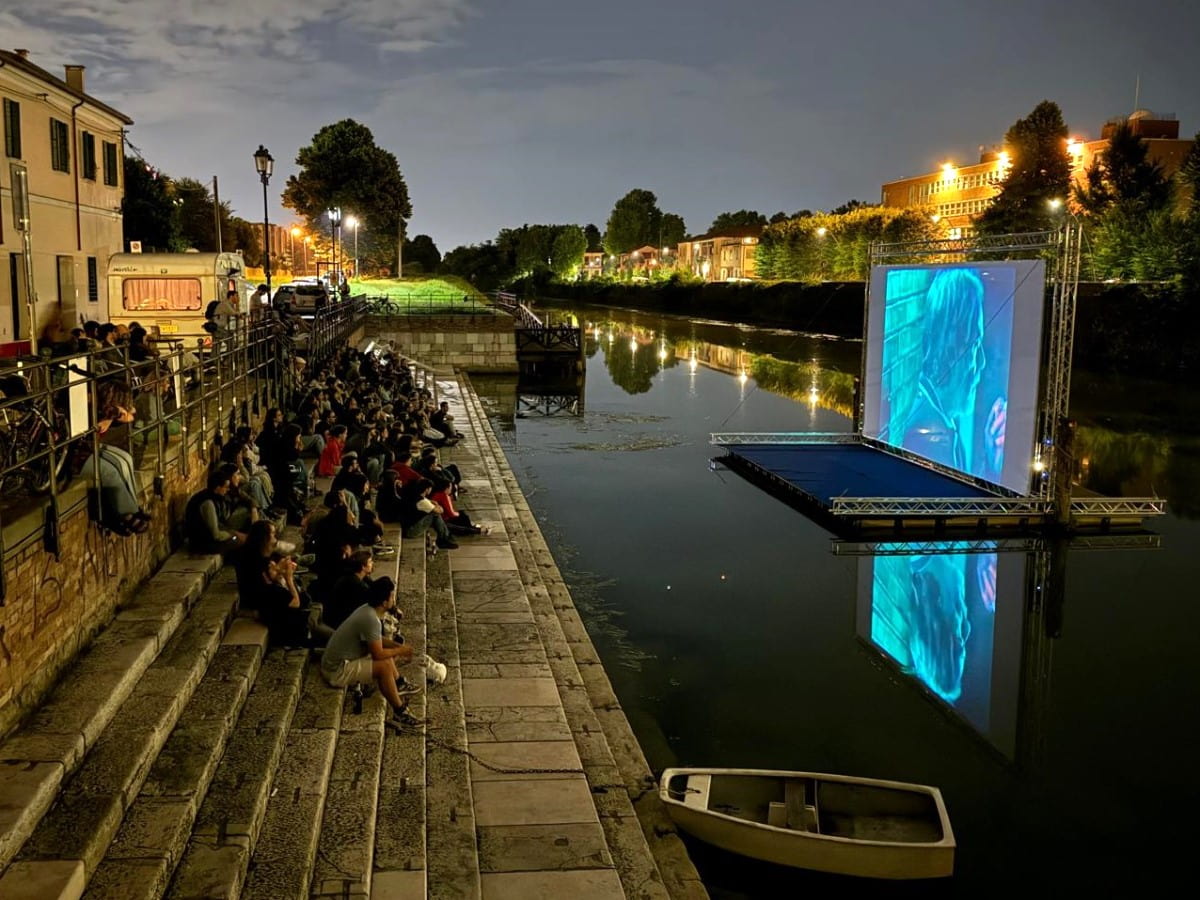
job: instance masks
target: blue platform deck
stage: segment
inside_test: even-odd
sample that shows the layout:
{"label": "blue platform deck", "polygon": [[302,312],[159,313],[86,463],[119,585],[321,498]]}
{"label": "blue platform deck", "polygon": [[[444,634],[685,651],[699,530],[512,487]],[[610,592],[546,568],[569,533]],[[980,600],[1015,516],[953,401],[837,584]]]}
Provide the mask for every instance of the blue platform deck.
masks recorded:
{"label": "blue platform deck", "polygon": [[949,498],[994,497],[1000,495],[963,482],[886,452],[861,444],[814,444],[750,444],[725,446],[728,451],[765,473],[783,481],[822,507],[829,508],[836,497]]}

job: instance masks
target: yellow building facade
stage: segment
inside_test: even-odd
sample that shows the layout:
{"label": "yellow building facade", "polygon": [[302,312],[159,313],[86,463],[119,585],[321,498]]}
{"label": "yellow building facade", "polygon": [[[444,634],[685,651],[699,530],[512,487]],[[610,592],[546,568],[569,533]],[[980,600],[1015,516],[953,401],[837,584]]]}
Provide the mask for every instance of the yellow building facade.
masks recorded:
{"label": "yellow building facade", "polygon": [[722,230],[686,240],[678,245],[677,266],[706,281],[750,280],[757,278],[756,251],[762,231],[760,226]]}
{"label": "yellow building facade", "polygon": [[[67,330],[88,319],[107,320],[106,272],[109,255],[123,251],[122,223],[124,128],[133,123],[129,117],[85,93],[83,66],[66,66],[62,79],[30,61],[25,51],[0,51],[0,97],[3,103],[4,158],[0,163],[0,355],[25,353],[56,314]],[[32,304],[34,321],[28,320]]]}
{"label": "yellow building facade", "polygon": [[[1008,151],[999,148],[985,151],[981,148],[979,163],[960,166],[950,159],[935,171],[886,183],[881,188],[881,205],[902,208],[919,207],[928,210],[929,214],[945,227],[949,236],[957,237],[969,230],[974,219],[988,207],[998,193],[1012,163]],[[1179,139],[1179,122],[1172,117],[1157,115],[1147,110],[1138,110],[1130,116],[1112,120],[1104,125],[1100,139],[1094,141],[1072,136],[1066,143],[1073,181],[1079,182],[1098,156],[1107,149],[1109,136],[1118,125],[1128,123],[1132,131],[1147,144],[1147,159],[1160,165],[1168,179],[1177,172],[1194,142],[1189,139]]]}

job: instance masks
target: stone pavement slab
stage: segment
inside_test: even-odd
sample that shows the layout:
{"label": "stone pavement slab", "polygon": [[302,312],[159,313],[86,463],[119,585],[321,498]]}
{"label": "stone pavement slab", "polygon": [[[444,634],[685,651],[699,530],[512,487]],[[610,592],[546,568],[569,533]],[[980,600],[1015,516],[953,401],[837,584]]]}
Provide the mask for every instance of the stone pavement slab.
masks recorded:
{"label": "stone pavement slab", "polygon": [[597,823],[581,824],[529,825],[483,827],[479,829],[481,870],[485,873],[492,872],[583,869],[613,866],[602,827]]}
{"label": "stone pavement slab", "polygon": [[477,826],[583,823],[598,822],[597,811],[585,778],[581,776],[562,776],[555,778],[528,778],[523,780],[474,782],[472,786]]}
{"label": "stone pavement slab", "polygon": [[487,679],[463,679],[464,702],[468,710],[478,707],[489,707],[556,706],[560,705],[559,693],[555,681],[551,678],[491,678]]}
{"label": "stone pavement slab", "polygon": [[484,742],[471,748],[474,758],[471,763],[471,776],[473,783],[502,780],[519,780],[531,778],[557,778],[566,773],[534,774],[519,772],[492,771],[488,765],[504,770],[545,769],[582,771],[582,766],[573,739],[558,741]]}
{"label": "stone pavement slab", "polygon": [[616,871],[612,869],[584,869],[572,871],[519,872],[482,875],[483,900],[576,900],[624,900],[625,895]]}

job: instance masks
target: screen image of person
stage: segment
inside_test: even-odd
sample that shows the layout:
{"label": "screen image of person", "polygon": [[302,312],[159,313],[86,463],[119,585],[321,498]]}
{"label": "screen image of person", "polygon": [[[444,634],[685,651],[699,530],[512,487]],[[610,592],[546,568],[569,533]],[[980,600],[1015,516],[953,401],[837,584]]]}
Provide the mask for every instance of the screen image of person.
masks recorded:
{"label": "screen image of person", "polygon": [[1012,271],[981,271],[976,265],[935,269],[920,268],[891,271],[887,276],[882,359],[880,439],[962,472],[996,482],[1003,473],[1012,331]]}

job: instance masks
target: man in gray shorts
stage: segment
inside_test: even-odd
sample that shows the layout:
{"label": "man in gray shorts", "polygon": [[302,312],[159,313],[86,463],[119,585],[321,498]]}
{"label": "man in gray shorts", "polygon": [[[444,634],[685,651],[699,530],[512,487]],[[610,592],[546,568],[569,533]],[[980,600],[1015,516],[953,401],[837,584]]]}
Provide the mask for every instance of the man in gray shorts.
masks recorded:
{"label": "man in gray shorts", "polygon": [[398,685],[401,681],[397,663],[408,664],[413,658],[412,648],[383,637],[381,620],[395,606],[395,584],[391,578],[384,576],[370,583],[368,601],[352,612],[330,637],[322,658],[321,667],[323,677],[332,687],[346,687],[353,684],[377,684],[381,693],[393,708],[393,719],[400,724],[415,725],[421,722],[408,713],[406,696],[420,691],[420,686]]}

